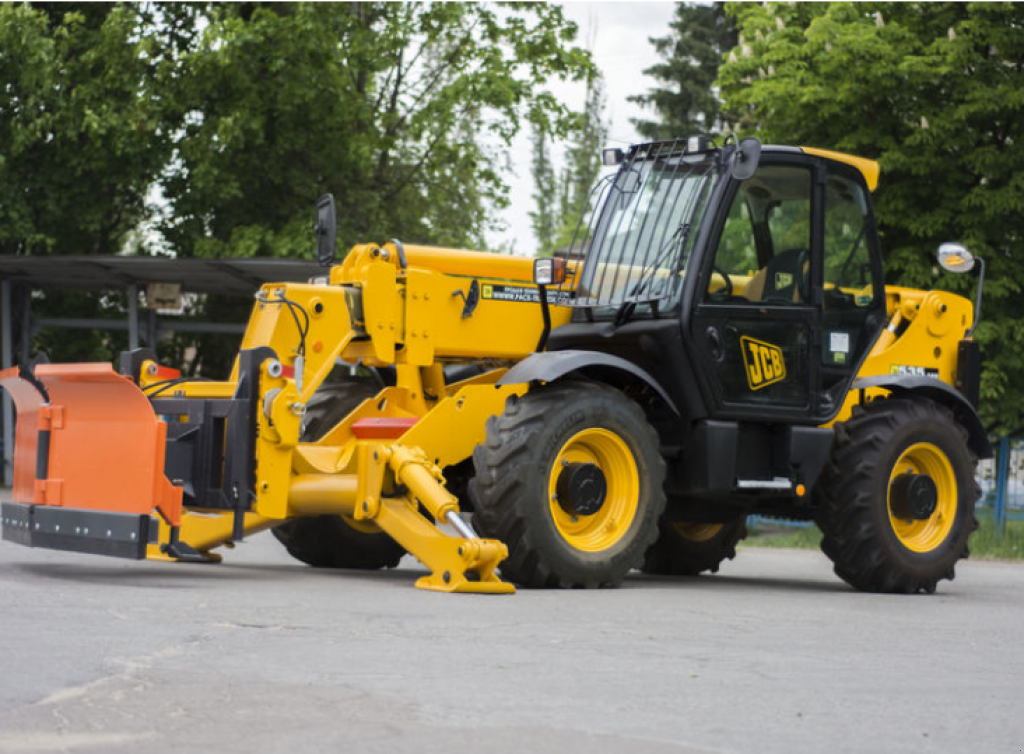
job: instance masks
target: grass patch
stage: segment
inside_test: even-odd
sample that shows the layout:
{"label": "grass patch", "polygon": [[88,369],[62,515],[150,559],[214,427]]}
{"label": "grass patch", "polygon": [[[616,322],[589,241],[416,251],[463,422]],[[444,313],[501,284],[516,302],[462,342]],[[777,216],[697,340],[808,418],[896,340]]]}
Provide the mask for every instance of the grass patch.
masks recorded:
{"label": "grass patch", "polygon": [[[993,519],[983,518],[980,522],[980,528],[973,533],[969,541],[969,547],[972,559],[989,560],[1024,560],[1024,521],[1012,521],[1007,523],[1006,529],[999,538]],[[800,528],[777,526],[762,522],[757,529],[751,528],[749,536],[742,545],[760,547],[806,549],[819,549],[822,537],[820,530],[815,526]]]}
{"label": "grass patch", "polygon": [[743,545],[748,546],[779,548],[812,549],[819,549],[822,535],[819,529],[814,525],[803,527],[794,527],[774,525],[768,522],[760,522],[757,527],[750,526],[749,535]]}
{"label": "grass patch", "polygon": [[977,531],[973,533],[969,541],[969,546],[971,558],[978,559],[1024,560],[1024,521],[1013,521],[1007,522],[1006,529],[997,539],[997,531],[993,519],[983,518]]}

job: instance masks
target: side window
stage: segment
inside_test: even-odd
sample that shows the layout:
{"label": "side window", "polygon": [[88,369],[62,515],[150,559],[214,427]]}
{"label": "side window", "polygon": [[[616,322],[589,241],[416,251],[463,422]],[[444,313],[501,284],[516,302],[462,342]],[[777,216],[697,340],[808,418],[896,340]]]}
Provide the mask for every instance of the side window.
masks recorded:
{"label": "side window", "polygon": [[766,165],[760,168],[754,176],[740,184],[719,239],[706,297],[710,302],[794,304],[807,303],[810,299],[811,194],[812,186],[811,174],[808,168]]}
{"label": "side window", "polygon": [[876,300],[877,240],[872,228],[867,191],[862,182],[842,169],[830,167],[825,187],[823,300],[822,321],[823,332],[822,351],[822,365],[826,368],[824,386],[828,390],[831,384],[843,385],[844,376],[858,363],[869,346],[868,316],[882,304]]}
{"label": "side window", "polygon": [[831,172],[826,182],[824,260],[825,308],[870,308],[874,294],[872,256],[869,244],[874,239],[869,230],[868,200],[863,187],[846,176]]}

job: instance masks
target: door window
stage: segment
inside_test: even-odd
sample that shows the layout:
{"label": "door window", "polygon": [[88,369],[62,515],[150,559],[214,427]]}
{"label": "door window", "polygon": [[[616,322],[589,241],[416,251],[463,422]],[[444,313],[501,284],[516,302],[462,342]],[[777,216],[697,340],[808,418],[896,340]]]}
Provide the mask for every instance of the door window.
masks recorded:
{"label": "door window", "polygon": [[810,170],[800,167],[767,165],[759,169],[755,175],[739,185],[719,239],[705,300],[717,303],[738,303],[805,304],[810,301],[811,196],[812,184]]}

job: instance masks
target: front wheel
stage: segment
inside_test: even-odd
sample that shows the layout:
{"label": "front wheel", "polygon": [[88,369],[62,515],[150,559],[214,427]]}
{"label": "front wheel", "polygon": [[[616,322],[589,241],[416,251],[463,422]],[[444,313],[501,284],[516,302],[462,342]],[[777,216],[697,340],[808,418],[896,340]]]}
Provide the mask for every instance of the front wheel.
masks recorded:
{"label": "front wheel", "polygon": [[537,388],[520,397],[510,398],[503,414],[488,421],[486,441],[474,451],[475,477],[469,486],[474,505],[474,523],[482,535],[506,542],[510,555],[501,566],[502,576],[528,587],[589,587],[618,585],[632,568],[641,566],[645,552],[657,537],[657,523],[665,505],[664,483],[665,466],[659,450],[659,439],[638,405],[611,387],[593,383],[571,382]]}
{"label": "front wheel", "polygon": [[948,409],[929,400],[889,398],[855,408],[851,419],[837,426],[833,452],[816,491],[819,500],[818,523],[823,532],[822,550],[833,561],[836,574],[853,586],[864,591],[904,593],[934,592],[940,579],[954,579],[956,561],[968,557],[968,536],[978,527],[973,508],[981,491],[975,479],[976,458],[967,447],[967,433]]}

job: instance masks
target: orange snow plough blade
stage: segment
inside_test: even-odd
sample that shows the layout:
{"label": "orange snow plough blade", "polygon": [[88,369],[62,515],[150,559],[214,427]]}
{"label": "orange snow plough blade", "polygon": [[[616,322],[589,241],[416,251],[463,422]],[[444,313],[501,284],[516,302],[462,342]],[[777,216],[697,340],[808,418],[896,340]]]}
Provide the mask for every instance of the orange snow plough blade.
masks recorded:
{"label": "orange snow plough blade", "polygon": [[0,385],[10,393],[17,411],[13,501],[3,505],[3,538],[27,545],[144,559],[148,542],[154,540],[159,527],[150,517],[157,511],[171,527],[181,523],[182,489],[171,484],[164,474],[166,424],[157,418],[147,397],[128,378],[116,373],[108,364],[38,365],[33,373],[15,367],[0,372]]}

